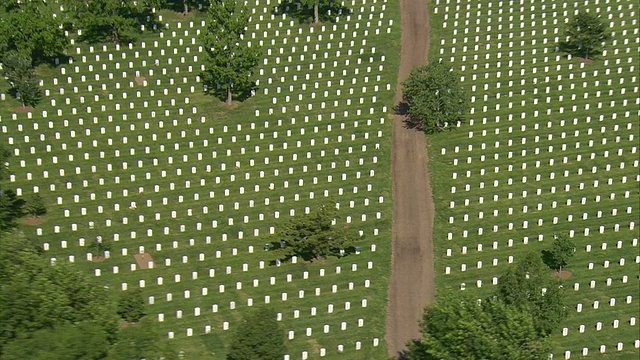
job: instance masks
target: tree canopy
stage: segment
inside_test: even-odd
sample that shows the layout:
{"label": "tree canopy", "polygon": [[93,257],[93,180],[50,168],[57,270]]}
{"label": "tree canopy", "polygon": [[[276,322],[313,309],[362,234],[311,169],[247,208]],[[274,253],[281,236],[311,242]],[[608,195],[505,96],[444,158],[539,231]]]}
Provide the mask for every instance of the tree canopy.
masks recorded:
{"label": "tree canopy", "polygon": [[39,252],[28,239],[16,232],[2,232],[0,236],[0,354],[5,344],[16,339],[37,337],[36,331],[50,329],[67,324],[77,324],[81,322],[88,322],[98,327],[108,341],[114,341],[118,326],[114,305],[106,289],[93,283],[88,277],[78,272],[69,264],[62,263],[52,266]]}
{"label": "tree canopy", "polygon": [[16,51],[11,51],[5,53],[2,59],[3,69],[3,74],[10,86],[10,91],[14,97],[18,98],[22,101],[22,106],[36,106],[40,101],[42,97],[42,93],[40,89],[38,80],[35,76],[31,58]]}
{"label": "tree canopy", "polygon": [[117,312],[125,321],[130,322],[138,322],[145,315],[144,306],[144,299],[140,290],[141,289],[134,289],[123,292],[118,302],[118,308]]}
{"label": "tree canopy", "polygon": [[207,29],[201,37],[206,53],[205,60],[205,70],[202,74],[206,92],[225,100],[228,105],[232,103],[234,94],[246,99],[255,85],[252,74],[253,69],[257,66],[260,52],[253,44],[252,48],[243,40],[246,28],[248,24],[250,13],[246,6],[241,6],[239,0],[230,0],[226,1],[214,0],[210,5],[208,12],[211,20],[207,22]]}
{"label": "tree canopy", "polygon": [[565,267],[570,259],[574,255],[576,246],[574,242],[565,234],[559,234],[554,240],[549,250],[543,251],[543,258],[545,263],[552,269],[561,272],[563,267]]}
{"label": "tree canopy", "polygon": [[514,265],[509,267],[504,275],[499,278],[497,296],[507,304],[515,306],[530,314],[535,320],[535,325],[540,336],[548,336],[567,315],[564,299],[564,294],[560,281],[550,275],[539,254],[535,252],[529,252],[518,262]]}
{"label": "tree canopy", "polygon": [[5,10],[0,17],[0,54],[3,58],[7,52],[15,51],[31,61],[33,66],[47,62],[51,63],[55,57],[61,56],[67,48],[69,41],[59,26],[59,22],[52,14],[51,6],[44,1],[27,1],[3,1],[0,5]]}
{"label": "tree canopy", "polygon": [[566,44],[569,52],[583,57],[588,60],[593,57],[596,52],[601,52],[602,43],[610,38],[606,25],[601,21],[599,16],[593,13],[584,11],[581,11],[569,21],[566,30],[566,35],[569,39]]}
{"label": "tree canopy", "polygon": [[446,64],[442,62],[432,62],[427,65],[414,68],[407,79],[402,82],[403,88],[403,97],[409,119],[409,125],[423,130],[428,133],[440,132],[447,128],[453,130],[458,122],[464,122],[468,104],[468,99],[466,93],[460,83],[460,77]]}
{"label": "tree canopy", "polygon": [[274,244],[276,250],[283,252],[289,257],[294,256],[298,256],[305,260],[310,261],[328,257],[329,256],[341,256],[341,252],[349,248],[358,237],[357,233],[349,229],[343,224],[332,225],[338,214],[336,207],[329,204],[322,204],[317,207],[312,209],[309,214],[305,214],[294,217],[289,221],[283,225],[281,229],[277,229],[274,238],[278,241]]}
{"label": "tree canopy", "polygon": [[261,307],[249,313],[244,317],[232,339],[229,351],[226,358],[228,360],[263,360],[282,359],[287,352],[287,348],[284,344],[284,333],[276,319],[275,312],[266,307]]}
{"label": "tree canopy", "polygon": [[75,18],[80,29],[84,30],[83,38],[90,42],[97,42],[108,41],[117,44],[130,40],[128,36],[141,30],[141,25],[153,25],[156,21],[156,15],[150,10],[154,7],[162,3],[157,0],[68,0],[69,11]]}
{"label": "tree canopy", "polygon": [[408,360],[464,359],[475,360],[492,359],[540,360],[548,358],[549,348],[546,338],[538,336],[533,317],[514,306],[507,304],[498,299],[488,298],[481,301],[460,293],[439,295],[434,305],[426,308],[420,327],[423,335],[421,339],[409,344]]}

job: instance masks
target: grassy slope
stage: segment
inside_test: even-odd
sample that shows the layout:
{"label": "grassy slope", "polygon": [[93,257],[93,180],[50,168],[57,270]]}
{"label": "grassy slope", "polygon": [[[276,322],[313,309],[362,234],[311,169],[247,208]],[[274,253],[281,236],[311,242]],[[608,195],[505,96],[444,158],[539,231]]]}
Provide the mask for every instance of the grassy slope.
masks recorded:
{"label": "grassy slope", "polygon": [[[550,54],[543,54],[541,27],[537,28],[538,36],[530,34],[534,27],[524,29],[526,36],[520,36],[519,22],[515,22],[514,48],[508,48],[507,30],[497,31],[498,8],[493,4],[493,31],[486,31],[487,3],[482,2],[480,51],[473,51],[476,7],[460,9],[457,44],[452,45],[454,5],[450,5],[448,28],[443,28],[444,4],[435,15],[431,0],[432,32],[430,59],[454,57],[454,67],[463,75],[470,94],[476,97],[475,114],[469,116],[475,123],[463,125],[459,130],[430,137],[429,144],[436,210],[435,224],[437,284],[439,289],[459,289],[462,283],[480,296],[492,292],[491,279],[503,272],[511,255],[516,259],[525,251],[546,249],[554,233],[574,230],[578,251],[568,267],[573,276],[565,281],[571,315],[561,326],[569,328],[569,336],[563,337],[559,328],[553,335],[554,355],[562,357],[567,349],[575,356],[586,346],[591,354],[597,353],[601,344],[607,345],[607,358],[636,358],[639,354],[633,343],[640,336],[637,325],[629,326],[629,318],[637,315],[637,246],[632,244],[638,235],[637,157],[631,150],[637,143],[637,89],[629,79],[638,73],[631,68],[638,60],[629,17],[624,27],[617,21],[614,38],[621,45],[628,36],[632,52],[615,56],[610,42],[607,47],[609,55],[582,69],[577,59],[556,61],[552,43]],[[470,43],[462,44],[463,22],[466,11],[470,11]],[[496,69],[496,36],[503,34],[502,68]],[[473,62],[479,64],[477,81],[471,80]],[[508,30],[508,8],[504,8],[502,25]],[[514,60],[514,76],[508,77],[508,60]],[[501,89],[496,89],[497,70],[502,72]],[[541,19],[540,3],[534,13],[540,27]],[[623,342],[624,350],[618,353],[614,348],[618,342]],[[531,60],[534,47],[538,53],[536,66]],[[568,76],[574,76],[576,88],[572,89]],[[575,312],[578,302],[584,305],[582,313]],[[603,322],[603,330],[595,331],[597,321]],[[530,26],[530,11],[522,9]],[[616,318],[621,321],[616,330],[611,325]],[[608,305],[611,297],[617,300],[615,308]],[[584,333],[577,331],[581,323],[587,327]],[[596,91],[602,91],[602,100],[593,96]],[[596,311],[592,305],[597,299],[601,305]],[[483,269],[475,269],[478,261],[483,261]],[[626,296],[633,296],[632,304],[626,304]],[[471,48],[465,55],[461,51],[465,45]],[[544,76],[549,76],[552,83],[544,84]],[[616,83],[619,77],[625,77],[625,84]],[[491,51],[483,50],[484,44],[491,44]],[[475,282],[483,280],[483,287],[478,289]],[[547,75],[543,71],[544,65],[552,69]],[[635,230],[629,230],[630,222],[636,222]],[[621,258],[626,259],[625,267],[618,265]],[[451,267],[451,275],[445,275],[445,267]],[[519,8],[514,6],[516,20],[520,13]],[[520,77],[519,68],[526,69],[525,75]],[[461,264],[466,264],[467,272],[461,272]],[[573,291],[574,283],[579,283],[579,291]],[[513,58],[507,56],[510,49],[516,54]],[[589,228],[591,234],[584,236],[584,228]],[[611,262],[610,267],[604,268],[605,259]],[[451,46],[457,47],[457,53],[451,54]],[[580,78],[582,70],[588,74],[585,79]],[[588,287],[591,280],[596,282],[595,288]],[[492,250],[493,242],[498,242],[498,249]],[[477,244],[483,244],[483,252],[478,251]],[[612,278],[612,285],[606,286],[607,278]],[[537,110],[541,115],[537,118],[531,115]],[[493,40],[485,41],[485,35],[491,35]],[[550,57],[548,63],[543,62],[544,55]],[[546,13],[549,23],[551,13],[549,8]],[[451,193],[451,186],[456,186],[456,194]],[[462,254],[463,245],[468,249],[466,255]],[[526,112],[528,117],[521,119],[521,112]],[[623,74],[615,74],[619,65]],[[533,75],[533,67],[537,67],[538,75]],[[605,75],[608,67],[614,75]],[[514,81],[513,88],[508,87],[509,80]],[[611,77],[614,82],[610,87],[607,82]],[[508,109],[508,102],[513,103],[513,110]],[[483,235],[478,235],[478,228],[483,228]],[[607,250],[602,250],[602,243],[607,243]],[[485,54],[490,54],[490,60],[484,60]],[[592,251],[586,252],[587,245],[591,245]],[[554,81],[560,74],[564,80]],[[450,248],[453,256],[445,255]],[[521,49],[527,55],[519,57]],[[532,84],[536,76],[539,85]],[[621,281],[626,274],[628,283]],[[623,248],[616,248],[619,240]],[[634,58],[629,64],[626,57]],[[536,225],[540,218],[543,226]],[[613,230],[617,223],[620,231]],[[442,38],[446,46],[439,45]],[[545,117],[548,108],[552,113]],[[499,263],[492,267],[495,258]],[[538,45],[531,45],[534,38]],[[584,110],[587,103],[591,110]]]}
{"label": "grassy slope", "polygon": [[[187,29],[181,15],[162,12],[170,27],[160,39],[159,34],[145,33],[131,49],[109,47],[104,53],[99,45],[93,55],[86,44],[62,76],[60,67],[38,69],[50,93],[29,120],[26,114],[11,114],[17,102],[8,99],[0,104],[3,144],[12,141],[19,151],[10,164],[18,186],[26,193],[37,187],[50,206],[45,224],[35,227],[23,226],[26,233],[51,246],[47,255],[63,262],[72,254],[78,267],[91,275],[100,268],[99,282],[119,292],[123,282],[132,288],[145,281],[144,294],[156,300],[147,310],[152,319],[163,313],[166,321],[157,324],[161,333],[175,332],[175,344],[191,358],[222,358],[225,346],[250,297],[257,306],[269,294],[273,308],[282,313],[282,328],[295,331],[295,339],[286,342],[293,359],[306,350],[314,357],[323,346],[331,358],[342,343],[347,357],[365,359],[386,357],[384,341],[387,282],[389,273],[391,205],[390,170],[390,124],[381,108],[391,108],[399,60],[399,9],[397,3],[386,3],[383,20],[378,18],[382,2],[377,2],[368,37],[363,34],[370,7],[354,7],[355,14],[363,14],[357,38],[351,39],[358,16],[353,14],[343,40],[339,37],[347,18],[341,17],[335,39],[329,41],[330,23],[325,31],[296,23],[290,30],[296,35],[285,36],[289,20],[253,17],[251,30],[259,23],[258,39],[268,29],[263,51],[272,50],[259,81],[258,95],[230,109],[199,92],[200,87],[195,81],[198,65],[190,56],[199,55],[194,44],[186,54],[187,43],[197,27]],[[362,254],[310,264],[268,265],[276,256],[261,251],[271,227],[317,203],[325,191],[342,207],[341,215],[353,217],[352,228],[363,231]],[[103,263],[86,262],[87,248],[79,247],[79,238],[92,239],[98,235],[119,240],[113,243],[112,257]],[[155,258],[155,269],[130,271],[133,258],[141,246]],[[135,84],[133,75],[136,70],[146,77],[147,87]],[[341,78],[358,80],[356,84],[336,85]],[[165,55],[151,45],[155,39],[166,49]],[[372,100],[374,84],[380,87],[375,105]],[[310,74],[306,91],[301,88],[305,73]],[[203,335],[205,324],[214,327],[211,335]],[[395,21],[388,35],[385,26],[391,18]],[[193,328],[195,337],[186,337],[186,328]],[[362,350],[355,351],[355,341],[362,341]],[[183,20],[183,29],[176,29],[175,21]],[[332,314],[326,313],[329,303],[336,307]],[[176,310],[183,310],[183,319],[176,319]],[[230,331],[222,331],[223,322],[229,322]],[[330,325],[330,334],[323,334],[323,325]],[[377,348],[372,345],[374,337],[382,340]],[[299,289],[305,290],[304,299],[297,298]],[[368,299],[367,308],[361,308],[361,299]],[[200,307],[202,316],[194,316],[195,307]],[[352,302],[351,310],[344,310],[346,301]],[[318,315],[310,316],[311,307],[316,307]],[[312,337],[305,336],[306,328],[312,328]],[[317,80],[321,85],[316,91],[311,85]],[[340,331],[341,322],[347,322],[347,330]],[[271,10],[260,5],[256,13]],[[174,46],[179,50],[177,55],[169,53]],[[294,318],[294,310],[300,310],[300,318]],[[358,319],[364,319],[364,327],[358,327]],[[235,311],[229,308],[232,301],[237,304]],[[60,85],[53,85],[53,77],[57,77]],[[324,87],[329,78],[333,88]],[[176,46],[181,36],[186,42]],[[334,59],[336,49],[343,53]],[[311,60],[312,50],[319,58]],[[267,190],[272,182],[276,190]],[[322,295],[313,295],[318,287]],[[287,301],[280,300],[286,291]],[[372,33],[379,27],[381,35]]]}

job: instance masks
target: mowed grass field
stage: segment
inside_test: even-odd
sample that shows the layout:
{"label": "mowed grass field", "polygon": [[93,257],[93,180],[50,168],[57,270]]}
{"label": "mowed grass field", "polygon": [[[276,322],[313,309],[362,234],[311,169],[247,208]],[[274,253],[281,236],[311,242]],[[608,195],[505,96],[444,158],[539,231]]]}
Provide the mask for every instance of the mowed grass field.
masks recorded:
{"label": "mowed grass field", "polygon": [[[481,297],[495,290],[495,282],[511,262],[516,262],[526,251],[539,251],[549,248],[555,234],[568,233],[578,247],[568,266],[571,276],[563,280],[568,300],[569,316],[552,336],[554,358],[578,358],[586,354],[594,358],[636,359],[639,354],[638,302],[639,298],[638,203],[638,103],[638,6],[634,1],[465,1],[431,0],[432,27],[431,60],[440,58],[450,63],[460,75],[472,101],[468,123],[455,130],[429,137],[429,149],[436,202],[435,249],[438,288],[469,291]],[[557,42],[564,41],[565,22],[577,11],[597,12],[613,36],[605,45],[606,52],[590,64],[555,51]]]}
{"label": "mowed grass field", "polygon": [[[256,72],[256,95],[230,108],[203,94],[198,77],[204,56],[197,37],[207,18],[198,12],[187,16],[161,11],[163,31],[143,33],[130,45],[79,44],[77,37],[58,67],[38,67],[45,95],[40,106],[29,112],[17,109],[19,103],[6,95],[0,105],[0,141],[15,152],[10,160],[11,177],[8,186],[23,195],[39,192],[49,208],[42,224],[21,226],[22,230],[44,248],[46,256],[57,262],[73,261],[79,269],[96,278],[96,286],[109,286],[116,296],[125,289],[142,288],[148,316],[156,321],[159,334],[170,337],[187,358],[224,358],[225,349],[243,314],[254,306],[270,306],[278,313],[291,359],[318,358],[380,359],[387,356],[384,340],[387,283],[391,252],[390,121],[399,60],[399,4],[378,0],[344,2],[350,13],[339,14],[336,21],[313,26],[284,15],[272,15],[275,1],[248,1],[252,16],[245,38],[265,54]],[[343,258],[275,265],[276,255],[263,249],[271,234],[284,222],[324,202],[336,203],[341,217],[336,226],[346,226],[360,233],[359,251]],[[109,258],[99,263],[88,259],[98,255],[91,245],[98,236],[113,240]],[[133,255],[146,252],[154,259],[151,269],[141,269]]]}

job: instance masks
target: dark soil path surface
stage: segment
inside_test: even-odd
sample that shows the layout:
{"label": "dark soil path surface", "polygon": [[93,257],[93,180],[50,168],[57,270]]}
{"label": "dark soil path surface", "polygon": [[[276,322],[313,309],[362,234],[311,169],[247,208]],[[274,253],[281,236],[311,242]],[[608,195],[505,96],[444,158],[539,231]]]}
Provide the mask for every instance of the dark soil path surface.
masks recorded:
{"label": "dark soil path surface", "polygon": [[[435,282],[432,234],[434,209],[428,164],[428,157],[425,136],[422,132],[404,128],[405,117],[397,114],[394,118],[392,146],[393,193],[394,199],[392,273],[389,285],[389,296],[386,340],[390,356],[396,356],[405,349],[405,342],[421,337],[418,324],[422,317],[424,307],[434,300]],[[426,64],[430,38],[427,0],[401,0],[402,51],[395,101],[397,105],[402,99],[402,88],[400,84],[409,74],[412,68]]]}

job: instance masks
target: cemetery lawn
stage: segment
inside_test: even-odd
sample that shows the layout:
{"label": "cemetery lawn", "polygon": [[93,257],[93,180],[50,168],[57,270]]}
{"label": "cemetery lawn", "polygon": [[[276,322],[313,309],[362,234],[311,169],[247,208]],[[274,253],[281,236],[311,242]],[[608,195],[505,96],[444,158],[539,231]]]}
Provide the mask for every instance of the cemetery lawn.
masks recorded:
{"label": "cemetery lawn", "polygon": [[[562,281],[566,292],[569,316],[552,335],[554,358],[579,357],[586,350],[590,356],[629,359],[638,357],[638,261],[638,142],[638,43],[637,4],[631,1],[543,2],[503,1],[453,2],[440,0],[430,2],[432,33],[430,61],[441,59],[450,63],[461,76],[472,102],[468,121],[453,131],[430,136],[428,142],[436,213],[434,233],[437,288],[470,291],[482,298],[496,290],[493,284],[511,262],[517,262],[525,252],[548,249],[555,233],[569,233],[578,248],[567,269],[572,275]],[[564,20],[578,10],[598,11],[613,34],[605,46],[606,52],[589,65],[555,51],[555,43],[564,37]]]}
{"label": "cemetery lawn", "polygon": [[[45,223],[20,227],[44,249],[46,256],[56,262],[73,261],[81,270],[95,277],[96,286],[109,286],[116,296],[125,289],[141,288],[145,296],[147,316],[156,320],[158,333],[173,338],[175,346],[189,358],[223,358],[229,341],[247,307],[267,304],[282,315],[281,324],[292,360],[306,352],[314,359],[324,350],[328,358],[336,357],[340,346],[348,359],[386,358],[385,317],[391,248],[390,120],[399,62],[400,17],[398,3],[378,0],[369,4],[349,3],[353,13],[340,15],[337,22],[313,27],[282,16],[271,16],[272,5],[258,1],[246,37],[255,45],[262,41],[265,58],[258,67],[256,96],[228,107],[204,93],[197,79],[204,54],[199,51],[196,35],[204,15],[195,12],[186,18],[169,12],[160,12],[168,26],[162,33],[144,33],[131,45],[74,44],[67,50],[72,60],[57,67],[38,67],[44,94],[42,103],[31,113],[15,112],[18,101],[8,98],[0,102],[0,141],[15,152],[10,161],[10,185],[21,194],[40,192],[48,207]],[[277,256],[263,248],[279,224],[326,200],[340,205],[340,219],[336,226],[347,226],[363,235],[356,245],[360,253],[315,262],[274,264]],[[108,259],[100,262],[89,261],[99,255],[91,245],[98,236],[112,241]],[[141,270],[133,256],[148,252],[153,259],[152,268]]]}

